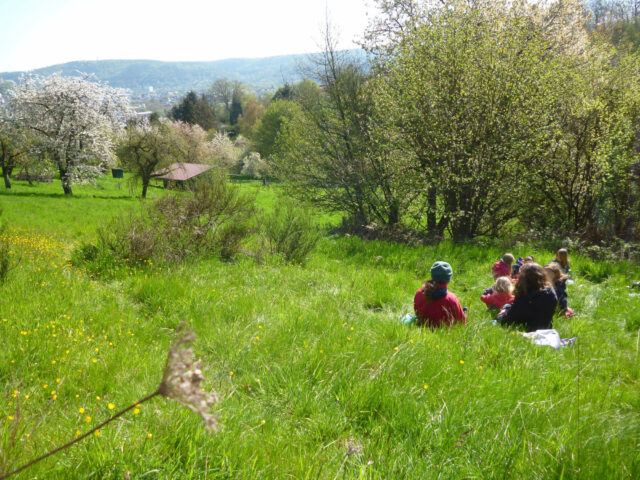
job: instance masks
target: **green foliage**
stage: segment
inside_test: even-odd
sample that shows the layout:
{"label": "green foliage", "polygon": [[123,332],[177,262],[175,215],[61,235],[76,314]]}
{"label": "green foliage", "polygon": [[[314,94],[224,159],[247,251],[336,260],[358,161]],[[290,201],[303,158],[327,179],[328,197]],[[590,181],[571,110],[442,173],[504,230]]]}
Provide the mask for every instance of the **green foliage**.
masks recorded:
{"label": "green foliage", "polygon": [[203,94],[199,98],[194,91],[190,91],[182,100],[180,103],[172,107],[170,114],[172,118],[190,124],[198,124],[205,130],[209,130],[216,127],[216,123],[213,110]]}
{"label": "green foliage", "polygon": [[98,230],[98,249],[110,252],[116,259],[136,263],[143,263],[151,261],[161,261],[179,263],[191,258],[205,256],[218,255],[224,258],[233,258],[250,232],[250,223],[253,213],[253,199],[241,193],[234,187],[227,184],[225,176],[215,175],[208,181],[199,182],[196,186],[193,195],[173,194],[160,198],[152,204],[142,208],[138,215],[118,216]]}
{"label": "green foliage", "polygon": [[242,113],[238,119],[238,126],[240,130],[246,137],[251,138],[252,134],[259,123],[264,113],[265,108],[264,107],[255,96],[250,96],[246,99],[242,109]]}
{"label": "green foliage", "polygon": [[353,58],[336,51],[331,32],[327,30],[325,52],[315,58],[311,66],[318,80],[324,87],[322,91],[312,81],[302,82],[294,88],[296,101],[301,107],[301,115],[285,123],[276,140],[278,152],[274,157],[276,174],[287,180],[290,192],[298,198],[310,201],[327,210],[346,214],[359,227],[375,222],[388,226],[395,226],[400,222],[407,196],[402,189],[405,179],[396,174],[396,150],[392,144],[383,145],[376,129],[378,119],[373,112],[373,101],[370,80],[363,66]]}
{"label": "green foliage", "polygon": [[118,266],[123,262],[114,256],[113,252],[107,249],[98,247],[95,243],[88,243],[84,242],[75,246],[71,252],[69,260],[74,267],[84,270],[91,276],[103,278],[107,278],[114,275],[117,270]]}
{"label": "green foliage", "polygon": [[265,214],[262,219],[262,233],[267,247],[270,253],[280,255],[285,262],[300,264],[304,263],[318,241],[320,236],[310,211],[298,206],[291,200],[284,200],[277,203],[273,212]]}
{"label": "green foliage", "polygon": [[130,179],[133,184],[140,182],[142,186],[141,198],[146,198],[148,188],[154,172],[168,166],[173,160],[177,149],[170,135],[170,128],[167,124],[159,122],[151,123],[141,122],[143,123],[130,123],[117,143],[116,154],[121,165],[132,173]]}
{"label": "green foliage", "polygon": [[278,139],[284,129],[284,125],[297,119],[301,112],[301,108],[298,104],[288,100],[278,100],[273,102],[267,107],[255,132],[253,140],[253,145],[256,151],[264,158],[271,158],[279,153],[277,145]]}

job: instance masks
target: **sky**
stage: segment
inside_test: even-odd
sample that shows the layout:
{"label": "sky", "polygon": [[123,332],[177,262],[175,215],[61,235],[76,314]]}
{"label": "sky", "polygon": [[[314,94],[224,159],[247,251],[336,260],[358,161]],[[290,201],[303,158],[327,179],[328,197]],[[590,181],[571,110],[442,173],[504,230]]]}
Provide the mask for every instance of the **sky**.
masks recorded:
{"label": "sky", "polygon": [[173,61],[206,61],[230,58],[261,57],[317,51],[326,11],[339,34],[339,48],[357,48],[356,39],[361,36],[373,11],[370,0],[0,0],[0,71],[29,70],[75,60],[146,59]]}

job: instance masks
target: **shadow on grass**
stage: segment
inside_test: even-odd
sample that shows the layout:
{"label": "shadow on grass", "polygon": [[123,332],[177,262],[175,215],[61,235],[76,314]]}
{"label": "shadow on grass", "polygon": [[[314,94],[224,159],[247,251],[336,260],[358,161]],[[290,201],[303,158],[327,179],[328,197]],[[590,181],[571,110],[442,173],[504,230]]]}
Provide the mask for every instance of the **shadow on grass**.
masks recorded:
{"label": "shadow on grass", "polygon": [[140,197],[128,195],[105,195],[85,194],[81,193],[79,194],[67,195],[63,193],[32,192],[22,192],[0,191],[0,196],[4,196],[9,197],[13,196],[20,197],[29,197],[52,198],[84,199],[90,198],[114,200],[140,200]]}

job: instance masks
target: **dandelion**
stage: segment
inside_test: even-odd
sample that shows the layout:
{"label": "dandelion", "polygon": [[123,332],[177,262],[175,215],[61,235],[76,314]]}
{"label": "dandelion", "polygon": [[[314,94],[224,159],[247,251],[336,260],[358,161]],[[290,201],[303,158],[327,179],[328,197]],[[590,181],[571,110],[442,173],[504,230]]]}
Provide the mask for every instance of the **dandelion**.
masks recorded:
{"label": "dandelion", "polygon": [[107,407],[109,410],[113,410],[115,407],[116,406],[112,403],[108,403]]}
{"label": "dandelion", "polygon": [[85,409],[82,407],[80,407],[78,411],[81,414],[85,413]]}
{"label": "dandelion", "polygon": [[85,418],[85,422],[88,423],[90,423],[92,419],[90,416],[86,416]]}
{"label": "dandelion", "polygon": [[429,387],[429,386],[425,384],[423,387],[426,391]]}
{"label": "dandelion", "polygon": [[135,408],[133,411],[134,416],[135,415],[138,415],[140,413],[140,409],[139,408]]}
{"label": "dandelion", "polygon": [[154,436],[150,433],[147,434],[147,439],[150,439]]}
{"label": "dandelion", "polygon": [[261,420],[261,424],[264,425],[266,424],[266,420],[262,419],[264,420]]}
{"label": "dandelion", "polygon": [[100,430],[95,430],[94,433],[95,436],[100,436],[101,433]]}
{"label": "dandelion", "polygon": [[460,364],[463,365],[465,363],[464,360],[460,360]]}

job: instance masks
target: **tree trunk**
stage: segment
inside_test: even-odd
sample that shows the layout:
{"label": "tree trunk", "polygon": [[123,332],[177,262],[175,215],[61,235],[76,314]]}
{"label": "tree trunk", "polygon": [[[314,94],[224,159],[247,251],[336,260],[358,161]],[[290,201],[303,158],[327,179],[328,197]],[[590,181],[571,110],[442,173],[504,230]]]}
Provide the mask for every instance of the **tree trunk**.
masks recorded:
{"label": "tree trunk", "polygon": [[143,178],[142,191],[141,197],[144,198],[146,198],[148,186],[149,184],[149,180],[144,180]]}
{"label": "tree trunk", "polygon": [[388,222],[390,226],[394,226],[397,225],[400,221],[400,209],[399,202],[397,201],[393,201],[390,206],[389,214],[388,218]]}
{"label": "tree trunk", "polygon": [[72,190],[71,183],[66,171],[61,167],[60,166],[59,170],[62,187],[65,194],[66,195],[72,195]]}
{"label": "tree trunk", "polygon": [[2,172],[4,180],[5,186],[7,189],[11,189],[11,183],[10,179],[11,171],[12,169],[5,166],[2,167]]}

